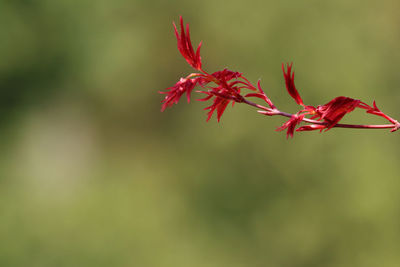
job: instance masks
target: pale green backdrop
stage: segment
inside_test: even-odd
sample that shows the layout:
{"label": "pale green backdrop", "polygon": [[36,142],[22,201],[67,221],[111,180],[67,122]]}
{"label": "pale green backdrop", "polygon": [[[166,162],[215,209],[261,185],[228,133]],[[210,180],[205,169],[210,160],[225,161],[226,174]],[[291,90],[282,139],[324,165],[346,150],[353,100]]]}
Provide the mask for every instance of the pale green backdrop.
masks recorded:
{"label": "pale green backdrop", "polygon": [[[281,62],[294,62],[297,86],[305,102],[312,105],[324,104],[335,96],[344,95],[371,103],[375,99],[382,110],[396,118],[400,118],[400,77],[398,73],[400,32],[400,1],[293,1],[231,1],[49,0],[0,0],[0,266],[69,266],[200,267],[293,267],[381,267],[400,266],[400,135],[386,130],[357,130],[333,129],[326,133],[306,132],[298,134],[291,140],[274,130],[284,122],[283,118],[260,116],[250,107],[238,105],[227,109],[219,125],[215,120],[205,123],[205,103],[193,101],[189,106],[185,101],[160,114],[161,91],[192,71],[177,50],[172,25],[182,15],[191,26],[192,39],[196,44],[203,39],[202,55],[204,68],[210,72],[226,68],[242,72],[254,83],[261,77],[263,86],[278,107],[291,112],[297,111],[296,103],[285,93]],[[360,111],[346,117],[346,122],[385,123]]]}

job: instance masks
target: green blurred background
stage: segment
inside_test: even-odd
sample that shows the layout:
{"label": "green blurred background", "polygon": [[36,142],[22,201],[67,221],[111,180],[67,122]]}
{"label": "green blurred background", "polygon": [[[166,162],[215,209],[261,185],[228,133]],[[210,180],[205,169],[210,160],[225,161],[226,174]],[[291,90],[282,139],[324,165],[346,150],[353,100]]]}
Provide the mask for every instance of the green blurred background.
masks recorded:
{"label": "green blurred background", "polygon": [[[242,72],[253,82],[261,77],[263,86],[277,106],[287,111],[296,111],[297,106],[284,90],[281,62],[294,62],[297,86],[306,103],[314,105],[326,103],[335,96],[344,95],[370,103],[375,99],[383,111],[400,119],[400,77],[398,73],[400,30],[400,2],[395,0],[371,1],[226,1],[60,0],[0,0],[0,188],[0,266],[138,266],[198,267],[291,266],[400,266],[400,216],[399,135],[385,130],[372,131],[333,129],[326,133],[308,132],[296,134],[294,140],[286,140],[285,134],[274,131],[285,119],[260,116],[250,107],[238,105],[228,108],[219,124],[214,119],[206,124],[205,104],[194,101],[189,105],[184,101],[160,114],[161,91],[192,71],[178,52],[171,22],[182,16],[191,26],[191,35],[195,44],[203,40],[202,56],[205,69],[211,72],[227,67]],[[346,122],[385,123],[378,118],[355,112],[346,118]]]}

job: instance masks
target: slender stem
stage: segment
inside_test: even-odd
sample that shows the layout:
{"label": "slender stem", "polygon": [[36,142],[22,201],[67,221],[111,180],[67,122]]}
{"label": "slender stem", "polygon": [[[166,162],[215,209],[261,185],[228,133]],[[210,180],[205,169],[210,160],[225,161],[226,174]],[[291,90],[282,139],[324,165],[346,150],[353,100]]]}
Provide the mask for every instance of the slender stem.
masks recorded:
{"label": "slender stem", "polygon": [[[343,128],[364,129],[387,129],[399,127],[397,125],[393,124],[371,125],[348,124],[347,124],[337,124],[332,127]],[[276,109],[267,108],[267,107],[260,105],[246,99],[241,103],[244,103],[254,107],[261,109],[265,111],[270,112],[270,115],[276,115],[288,117],[292,117],[294,114],[283,112]],[[302,118],[304,122],[309,123],[321,125],[326,125],[326,123],[324,122],[319,121],[306,118]]]}

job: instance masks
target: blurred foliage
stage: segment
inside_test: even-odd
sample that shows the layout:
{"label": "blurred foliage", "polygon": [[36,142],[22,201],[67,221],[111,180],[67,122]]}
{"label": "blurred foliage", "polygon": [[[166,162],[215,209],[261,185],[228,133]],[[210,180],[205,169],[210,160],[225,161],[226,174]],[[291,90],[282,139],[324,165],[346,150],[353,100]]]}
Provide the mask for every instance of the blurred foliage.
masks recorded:
{"label": "blurred foliage", "polygon": [[[400,79],[395,67],[400,58],[397,47],[400,40],[399,2],[394,0],[372,1],[229,1],[177,1],[1,0],[0,8],[0,148],[3,152],[0,157],[0,266],[233,266],[398,266],[400,245],[399,166],[398,133],[337,129],[324,133],[300,133],[287,142],[285,134],[274,132],[284,119],[261,117],[251,108],[238,105],[227,110],[219,124],[214,121],[205,122],[204,104],[193,101],[189,106],[185,101],[161,114],[159,91],[174,84],[178,78],[192,72],[177,51],[171,23],[181,15],[190,23],[192,38],[196,44],[203,39],[202,57],[205,68],[211,72],[227,67],[242,72],[253,82],[261,77],[263,86],[276,104],[284,110],[296,111],[296,104],[285,92],[280,63],[294,61],[297,86],[306,103],[314,105],[322,104],[339,95],[357,98],[370,103],[375,99],[384,112],[399,118]],[[371,121],[364,113],[349,115],[348,121]]]}

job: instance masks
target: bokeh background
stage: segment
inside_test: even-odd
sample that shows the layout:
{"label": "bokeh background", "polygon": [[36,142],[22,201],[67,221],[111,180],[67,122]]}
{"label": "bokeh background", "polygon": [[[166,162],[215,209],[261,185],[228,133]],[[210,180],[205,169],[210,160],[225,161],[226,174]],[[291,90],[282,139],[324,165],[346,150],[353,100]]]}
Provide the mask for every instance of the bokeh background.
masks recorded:
{"label": "bokeh background", "polygon": [[[314,105],[326,103],[335,96],[344,95],[370,103],[375,99],[382,110],[396,118],[400,118],[400,77],[398,72],[400,33],[400,2],[394,0],[372,1],[319,1],[226,1],[60,0],[0,0],[0,266],[117,266],[154,267],[335,266],[399,266],[400,258],[400,162],[399,135],[385,130],[357,130],[333,129],[327,133],[309,132],[296,134],[294,140],[286,140],[285,134],[273,131],[284,122],[283,118],[259,116],[251,107],[238,105],[228,108],[219,124],[215,120],[205,123],[204,103],[194,101],[189,105],[184,101],[160,114],[161,91],[192,71],[178,52],[171,22],[182,16],[191,26],[192,38],[195,44],[203,40],[202,56],[205,69],[211,72],[227,67],[242,72],[254,83],[261,77],[263,86],[277,106],[287,111],[296,112],[298,107],[285,91],[281,69],[281,62],[294,62],[297,86],[306,103]],[[346,118],[346,122],[385,123],[378,118],[355,112]]]}

